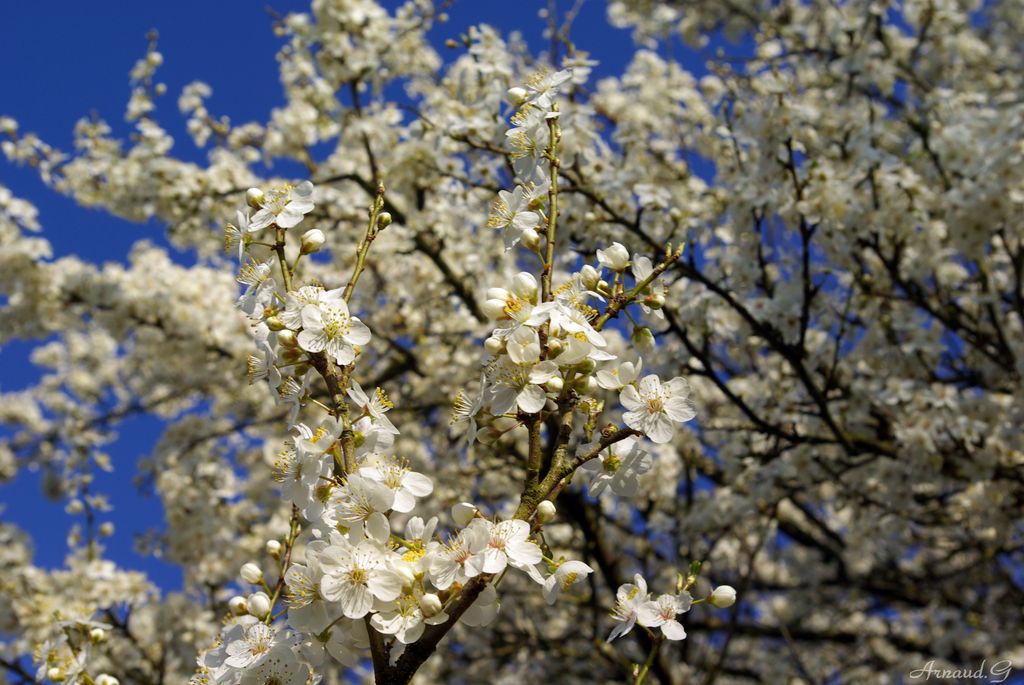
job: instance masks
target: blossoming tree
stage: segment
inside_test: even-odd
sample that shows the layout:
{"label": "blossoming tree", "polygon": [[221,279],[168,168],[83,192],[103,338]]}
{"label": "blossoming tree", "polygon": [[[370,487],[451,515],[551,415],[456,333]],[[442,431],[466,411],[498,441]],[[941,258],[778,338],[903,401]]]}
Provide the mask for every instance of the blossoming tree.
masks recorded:
{"label": "blossoming tree", "polygon": [[[123,146],[97,118],[78,124],[74,152],[56,150],[10,119],[0,120],[7,159],[34,167],[54,190],[128,220],[161,222],[172,248],[139,242],[125,266],[53,257],[31,206],[0,186],[0,340],[36,340],[37,384],[0,395],[0,477],[42,469],[44,487],[78,519],[63,569],[35,566],[25,532],[0,522],[0,682],[102,685],[483,682],[544,678],[557,682],[889,682],[931,658],[955,665],[1023,657],[1021,388],[1024,365],[1024,103],[1024,13],[1018,2],[957,3],[940,0],[751,3],[636,0],[608,3],[610,21],[633,29],[637,50],[623,75],[594,82],[586,35],[572,33],[573,12],[549,14],[547,55],[482,24],[450,44],[444,60],[428,38],[445,17],[430,0],[411,0],[390,12],[371,0],[314,0],[311,12],[279,18],[281,76],[288,102],[260,123],[236,124],[207,110],[208,85],[193,82],[177,100],[195,144],[208,150],[206,165],[174,158],[161,118],[156,40],[132,73],[132,142]],[[185,587],[170,592],[104,554],[119,493],[97,490],[96,471],[134,474],[161,499],[167,526],[139,540],[140,549],[182,567]],[[118,424],[138,413],[161,417],[166,430],[139,466],[115,456]],[[699,80],[669,55],[681,40],[695,50],[722,43]],[[261,175],[266,163],[299,162],[301,176]]]}

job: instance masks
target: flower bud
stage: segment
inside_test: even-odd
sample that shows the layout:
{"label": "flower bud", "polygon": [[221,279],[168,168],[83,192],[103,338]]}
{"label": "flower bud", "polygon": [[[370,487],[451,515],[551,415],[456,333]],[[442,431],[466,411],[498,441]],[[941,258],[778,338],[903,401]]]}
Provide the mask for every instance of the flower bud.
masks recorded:
{"label": "flower bud", "polygon": [[727,585],[723,585],[715,588],[708,600],[712,605],[718,608],[726,608],[731,606],[735,603],[736,597],[736,592],[734,588]]}
{"label": "flower bud", "polygon": [[507,300],[511,297],[511,293],[507,289],[496,287],[487,288],[486,295],[486,299],[492,299],[499,300],[503,302]]}
{"label": "flower bud", "polygon": [[302,235],[300,249],[301,254],[311,254],[319,251],[325,242],[326,238],[322,230],[314,228],[307,231]]}
{"label": "flower bud", "polygon": [[476,441],[486,446],[491,446],[495,445],[501,436],[498,432],[488,425],[487,427],[479,428],[476,434]]}
{"label": "flower bud", "polygon": [[554,519],[557,513],[555,505],[549,500],[542,500],[537,507],[537,519],[538,523],[543,524],[547,523]]}
{"label": "flower bud", "polygon": [[284,330],[286,327],[283,321],[277,316],[271,316],[264,320],[266,324],[270,330],[275,332]]}
{"label": "flower bud", "polygon": [[665,305],[665,296],[661,293],[653,293],[644,298],[644,304],[648,305],[652,309],[659,310]]}
{"label": "flower bud", "polygon": [[249,596],[247,600],[247,606],[250,614],[258,618],[262,618],[268,615],[271,610],[270,598],[264,592],[258,592]]}
{"label": "flower bud", "polygon": [[655,346],[655,340],[649,328],[639,326],[634,328],[631,338],[632,343],[643,353],[649,353],[653,351]]}
{"label": "flower bud", "polygon": [[611,294],[611,288],[607,281],[601,279],[597,282],[595,290],[599,293],[606,296]]}
{"label": "flower bud", "polygon": [[382,230],[392,224],[393,218],[391,214],[387,211],[383,211],[378,215],[376,223],[378,230]]}
{"label": "flower bud", "polygon": [[99,535],[103,537],[109,537],[113,535],[115,531],[115,525],[111,522],[108,521],[103,523],[99,526],[98,531]]}
{"label": "flower bud", "polygon": [[528,96],[526,89],[518,86],[507,89],[507,96],[510,103],[516,106],[522,105],[526,100]]}
{"label": "flower bud", "polygon": [[47,670],[46,675],[47,679],[56,682],[63,682],[65,679],[65,674],[64,670],[58,667],[52,667]]}
{"label": "flower bud", "polygon": [[564,385],[563,379],[559,376],[555,376],[547,381],[545,384],[548,391],[558,393],[563,389]]}
{"label": "flower bud", "polygon": [[522,244],[527,248],[531,250],[537,250],[540,245],[540,236],[538,232],[532,228],[528,228],[523,230],[521,237]]}
{"label": "flower bud", "polygon": [[462,502],[453,506],[451,511],[452,517],[456,525],[460,527],[465,527],[476,516],[478,509],[474,504],[466,502]]}
{"label": "flower bud", "polygon": [[256,563],[248,562],[241,567],[240,572],[241,577],[246,583],[253,584],[258,584],[262,582],[263,578],[263,572]]}
{"label": "flower bud", "polygon": [[248,613],[248,608],[246,598],[239,596],[234,596],[229,600],[228,605],[230,611],[235,615],[240,616]]}
{"label": "flower bud", "polygon": [[265,200],[265,196],[262,190],[254,187],[255,188],[249,188],[246,192],[246,201],[249,206],[257,209],[261,208]]}
{"label": "flower bud", "polygon": [[626,247],[615,241],[611,246],[603,250],[598,249],[596,253],[600,264],[605,267],[617,272],[624,271],[629,264],[629,253]]}
{"label": "flower bud", "polygon": [[490,354],[496,356],[501,353],[504,348],[504,342],[496,336],[489,336],[484,342],[484,349]]}
{"label": "flower bud", "polygon": [[582,389],[582,393],[588,395],[595,395],[599,389],[599,385],[596,380],[593,376],[589,376],[585,378],[584,384]]}
{"label": "flower bud", "polygon": [[428,593],[419,598],[419,605],[425,618],[429,618],[436,615],[442,611],[443,604],[437,594]]}
{"label": "flower bud", "polygon": [[483,303],[481,309],[485,315],[492,319],[500,319],[505,317],[504,309],[506,305],[505,300],[489,299]]}
{"label": "flower bud", "polygon": [[294,331],[286,329],[278,332],[277,337],[279,344],[287,348],[294,348],[297,343],[297,337]]}
{"label": "flower bud", "polygon": [[577,369],[580,374],[588,374],[593,373],[596,368],[596,362],[588,357],[579,362],[576,366]]}
{"label": "flower bud", "polygon": [[558,356],[563,351],[564,347],[562,341],[556,338],[549,338],[547,345],[547,347],[549,354],[549,358]]}
{"label": "flower bud", "polygon": [[586,288],[592,290],[596,288],[597,284],[600,279],[598,270],[589,264],[583,266],[579,271],[582,283]]}
{"label": "flower bud", "polygon": [[98,627],[93,627],[89,632],[89,638],[92,643],[97,644],[101,643],[105,640],[107,636],[106,631]]}
{"label": "flower bud", "polygon": [[279,558],[282,552],[282,545],[278,540],[270,539],[265,544],[265,550],[272,558],[277,559]]}
{"label": "flower bud", "polygon": [[519,272],[513,279],[513,292],[525,298],[531,298],[536,294],[538,287],[537,281],[533,275],[527,272]]}
{"label": "flower bud", "polygon": [[98,675],[94,681],[95,685],[119,685],[119,680],[115,677],[105,673]]}

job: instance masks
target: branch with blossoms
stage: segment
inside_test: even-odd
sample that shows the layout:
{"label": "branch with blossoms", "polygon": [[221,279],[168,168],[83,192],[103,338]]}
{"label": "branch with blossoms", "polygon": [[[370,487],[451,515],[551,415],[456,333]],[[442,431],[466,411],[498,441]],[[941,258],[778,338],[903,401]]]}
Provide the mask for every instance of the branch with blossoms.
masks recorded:
{"label": "branch with blossoms", "polygon": [[[558,250],[560,139],[558,92],[572,75],[567,71],[537,77],[508,93],[516,108],[508,138],[516,185],[496,198],[487,226],[503,231],[506,250],[536,255],[540,275],[523,270],[505,284],[488,289],[480,311],[496,324],[486,341],[479,389],[456,397],[451,427],[464,443],[491,448],[506,435],[526,432],[525,480],[512,516],[490,518],[473,503],[455,505],[445,528],[440,515],[410,517],[434,488],[431,480],[393,452],[398,429],[388,416],[395,404],[380,387],[369,393],[358,384],[358,361],[374,335],[350,307],[376,236],[392,223],[383,183],[377,185],[364,234],[354,250],[353,268],[344,288],[302,282],[302,258],[316,254],[326,239],[321,229],[309,229],[296,239],[296,228],[315,207],[312,183],[246,192],[247,205],[226,232],[226,246],[244,261],[237,278],[245,288],[236,306],[250,318],[258,351],[249,360],[250,380],[266,382],[288,414],[290,435],[273,466],[273,475],[293,513],[285,540],[268,542],[267,551],[277,562],[272,581],[255,561],[243,565],[239,577],[256,591],[230,600],[230,614],[217,644],[202,654],[192,683],[274,683],[303,685],[330,661],[354,668],[370,654],[377,683],[408,683],[456,624],[479,628],[495,620],[500,610],[499,582],[512,570],[535,582],[548,605],[594,572],[580,560],[555,559],[543,537],[543,526],[557,517],[556,500],[580,471],[588,473],[590,495],[632,496],[653,462],[642,441],[664,444],[696,413],[686,379],[642,375],[642,358],[611,353],[604,329],[621,314],[658,316],[666,298],[658,279],[683,253],[668,246],[657,264],[617,243],[596,252],[597,261],[566,274]],[[727,607],[735,596],[726,586],[697,601],[690,594],[700,565],[695,563],[668,594],[652,596],[642,575],[619,588],[611,616],[618,624],[608,642],[640,626],[653,637],[647,662],[635,665],[635,683],[642,683],[662,642],[686,638],[678,617],[700,600]],[[606,395],[617,392],[622,420],[607,422]],[[632,342],[640,352],[654,345],[649,330],[638,325]],[[325,403],[315,399],[313,387],[321,382],[327,390]],[[315,426],[298,418],[322,412]]]}

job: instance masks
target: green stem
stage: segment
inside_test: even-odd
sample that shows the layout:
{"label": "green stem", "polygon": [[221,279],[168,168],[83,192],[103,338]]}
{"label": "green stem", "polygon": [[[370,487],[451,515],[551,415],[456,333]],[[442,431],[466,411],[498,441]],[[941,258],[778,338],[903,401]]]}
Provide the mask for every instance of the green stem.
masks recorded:
{"label": "green stem", "polygon": [[[560,164],[558,156],[558,150],[561,134],[557,116],[548,119],[548,124],[550,137],[548,147],[545,153],[548,159],[550,168],[550,176],[548,193],[549,201],[549,210],[547,226],[545,237],[546,241],[544,261],[542,276],[542,301],[548,301],[552,298],[551,285],[555,247],[555,241],[558,213],[558,179]],[[558,113],[557,105],[552,105],[552,113]]]}

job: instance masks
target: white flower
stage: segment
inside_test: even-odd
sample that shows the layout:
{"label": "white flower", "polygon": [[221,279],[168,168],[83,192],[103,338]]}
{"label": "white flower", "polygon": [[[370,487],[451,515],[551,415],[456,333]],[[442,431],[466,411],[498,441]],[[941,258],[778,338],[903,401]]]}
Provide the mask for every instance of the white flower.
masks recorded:
{"label": "white flower", "polygon": [[398,597],[404,581],[400,575],[387,567],[384,555],[370,542],[364,542],[354,547],[339,540],[340,544],[333,544],[323,550],[320,561],[325,574],[321,582],[321,594],[326,600],[339,602],[344,615],[349,618],[361,618],[371,611],[374,598],[384,601],[392,601]]}
{"label": "white flower", "polygon": [[460,447],[473,440],[477,431],[477,424],[475,418],[483,406],[486,393],[486,376],[481,376],[479,390],[471,399],[465,392],[460,391],[453,401],[453,408],[450,423],[450,429],[453,435],[461,435]]}
{"label": "white flower", "polygon": [[[638,476],[648,472],[653,464],[649,454],[640,448],[636,438],[627,438],[610,445],[595,458],[584,463],[583,468],[596,474],[590,486],[588,492],[592,496],[599,496],[607,486],[618,496],[629,497],[636,493],[638,486]],[[585,452],[595,447],[597,443],[591,443],[581,447],[580,451]]]}
{"label": "white flower", "polygon": [[674,618],[679,614],[689,611],[693,599],[687,591],[677,595],[663,594],[653,601],[645,601],[637,610],[637,622],[648,628],[660,627],[663,634],[668,640],[683,640],[686,636],[685,628]]}
{"label": "white flower", "polygon": [[226,645],[227,658],[224,663],[233,668],[243,669],[252,666],[266,657],[274,646],[277,635],[272,628],[260,622],[256,622],[247,627],[239,638]]}
{"label": "white flower", "polygon": [[382,483],[394,492],[393,503],[391,507],[394,511],[402,513],[410,512],[415,507],[417,498],[427,497],[433,490],[433,483],[427,476],[411,470],[408,465],[393,458],[379,460],[374,466],[367,466],[359,468],[359,474],[371,480]]}
{"label": "white flower", "polygon": [[604,267],[617,272],[624,271],[629,264],[629,253],[626,247],[617,242],[613,242],[611,246],[603,250],[599,249],[596,252],[599,263]]}
{"label": "white flower", "polygon": [[246,289],[235,305],[251,318],[262,319],[264,308],[273,296],[276,285],[274,280],[271,276],[271,264],[254,261],[250,261],[241,267],[236,278],[239,283],[246,286]]}
{"label": "white flower", "polygon": [[593,569],[581,561],[570,560],[560,564],[552,575],[545,580],[543,592],[548,604],[554,604],[559,590],[566,593],[572,585],[584,581],[589,574],[593,573]]}
{"label": "white flower", "polygon": [[400,433],[385,415],[394,405],[382,388],[376,388],[372,397],[368,396],[357,382],[352,380],[347,395],[363,412],[367,413],[375,425],[379,425],[380,429],[396,435]]}
{"label": "white flower", "polygon": [[329,524],[340,522],[350,524],[365,523],[375,516],[380,517],[392,507],[395,497],[394,492],[384,484],[366,477],[359,472],[348,476],[345,484],[334,491],[331,495],[329,503],[329,512],[325,512],[324,520]]}
{"label": "white flower", "polygon": [[618,589],[616,595],[616,602],[611,615],[614,620],[620,622],[612,631],[606,641],[609,642],[631,631],[637,620],[637,613],[640,606],[647,602],[649,598],[646,581],[640,574],[635,574],[633,584],[628,583],[621,585]]}
{"label": "white flower", "polygon": [[297,331],[302,327],[302,309],[307,305],[319,305],[323,302],[335,302],[343,299],[343,289],[339,288],[328,291],[319,286],[308,285],[289,292],[285,296],[285,310],[278,315],[284,324],[290,329]]}
{"label": "white flower", "polygon": [[525,231],[534,229],[540,224],[541,218],[536,212],[528,210],[529,199],[525,196],[523,186],[518,186],[511,192],[503,190],[498,192],[498,198],[493,202],[490,217],[487,224],[488,228],[497,228],[504,229],[504,242],[506,251],[511,250],[522,238]]}
{"label": "white flower", "polygon": [[622,418],[628,427],[644,432],[654,443],[667,443],[674,435],[676,422],[680,423],[691,420],[696,414],[694,403],[687,398],[691,390],[688,383],[683,377],[677,377],[663,384],[656,375],[651,374],[643,378],[636,387],[632,385],[627,386],[620,392],[620,401],[627,411]]}
{"label": "white flower", "polygon": [[394,603],[374,614],[371,619],[372,626],[383,634],[394,635],[397,641],[402,644],[410,644],[418,639],[424,631],[424,618],[422,610],[414,595],[403,594]]}
{"label": "white flower", "polygon": [[313,185],[308,180],[296,186],[285,186],[281,188],[272,190],[265,194],[261,207],[252,218],[247,229],[251,232],[259,231],[275,223],[280,228],[287,229],[295,226],[303,219],[304,215],[313,210],[314,205],[312,201]]}
{"label": "white flower", "polygon": [[495,335],[501,338],[506,337],[530,317],[537,298],[538,285],[535,278],[527,272],[521,272],[514,277],[511,284],[511,289],[499,288],[489,288],[486,294],[487,298],[482,305],[482,310],[488,317],[501,321],[510,321],[506,326],[495,330]]}
{"label": "white flower", "polygon": [[440,590],[445,590],[455,583],[464,584],[471,576],[478,574],[467,569],[467,565],[473,554],[472,548],[479,546],[478,539],[486,536],[486,531],[479,528],[466,528],[458,533],[430,555],[429,572],[431,582]]}
{"label": "white flower", "polygon": [[475,535],[471,543],[473,555],[466,563],[466,571],[471,577],[482,573],[493,574],[500,573],[510,564],[525,571],[534,570],[533,566],[541,561],[543,555],[538,545],[527,540],[530,533],[530,525],[525,521],[514,519],[504,521],[494,524],[484,519],[474,519],[470,527],[485,531],[485,535]]}
{"label": "white flower", "polygon": [[566,69],[552,73],[541,72],[532,77],[525,85],[526,92],[522,103],[529,103],[543,110],[550,108],[555,96],[559,91],[560,86],[571,79],[573,74],[572,69]]}
{"label": "white flower", "polygon": [[351,364],[355,357],[354,345],[364,345],[370,341],[370,331],[358,318],[351,316],[346,302],[342,299],[327,301],[321,301],[319,305],[307,305],[302,308],[301,314],[303,329],[298,336],[298,344],[304,350],[314,353],[325,351],[341,366]]}
{"label": "white flower", "polygon": [[[632,265],[632,272],[635,279],[638,284],[647,279],[653,273],[653,265],[650,259],[645,256],[640,256],[635,259]],[[645,314],[652,315],[656,318],[663,319],[665,314],[660,309],[653,309],[646,304],[643,298],[639,298],[638,302]],[[646,288],[644,292],[654,292],[654,287],[653,283]],[[660,286],[663,291],[664,287]]]}
{"label": "white flower", "polygon": [[539,387],[558,374],[558,365],[550,360],[533,364],[518,364],[506,357],[501,357],[486,368],[487,375],[492,384],[489,388],[490,395],[489,402],[491,415],[498,416],[518,409],[526,413],[537,413],[544,407],[547,397],[545,390]]}
{"label": "white flower", "polygon": [[638,358],[636,363],[625,361],[618,365],[598,370],[596,374],[596,378],[598,385],[602,388],[609,390],[620,390],[624,387],[633,383],[636,381],[642,369],[643,365],[642,359]]}
{"label": "white flower", "polygon": [[308,667],[300,663],[290,645],[286,644],[277,645],[259,664],[246,670],[242,675],[240,685],[265,685],[269,684],[292,685],[303,685],[307,682],[309,675]]}

